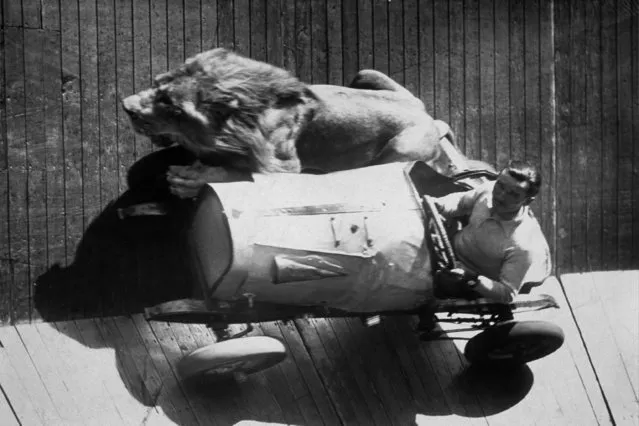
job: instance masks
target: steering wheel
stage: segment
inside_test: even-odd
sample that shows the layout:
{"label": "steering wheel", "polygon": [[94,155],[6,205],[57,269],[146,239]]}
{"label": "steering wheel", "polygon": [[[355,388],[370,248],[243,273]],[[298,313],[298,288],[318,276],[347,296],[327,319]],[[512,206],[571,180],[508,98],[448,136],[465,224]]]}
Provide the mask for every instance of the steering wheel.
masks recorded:
{"label": "steering wheel", "polygon": [[428,195],[423,195],[423,204],[428,216],[428,226],[431,239],[435,252],[442,264],[442,268],[446,268],[451,269],[455,267],[456,260],[454,252],[441,216],[436,207],[433,198]]}

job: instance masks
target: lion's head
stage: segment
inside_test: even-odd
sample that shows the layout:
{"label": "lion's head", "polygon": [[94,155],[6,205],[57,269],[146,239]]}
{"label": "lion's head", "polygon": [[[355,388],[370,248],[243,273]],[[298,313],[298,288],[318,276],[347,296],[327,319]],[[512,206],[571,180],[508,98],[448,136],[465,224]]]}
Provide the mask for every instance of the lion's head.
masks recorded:
{"label": "lion's head", "polygon": [[[129,115],[135,131],[152,138],[153,142],[163,146],[176,140],[199,157],[205,157],[211,154],[227,154],[249,158],[250,167],[256,171],[298,171],[299,166],[295,150],[294,141],[301,126],[312,112],[315,98],[306,85],[283,69],[244,57],[221,48],[201,53],[189,59],[177,69],[157,76],[152,87],[123,99],[122,106]],[[159,137],[168,134],[169,138]]]}

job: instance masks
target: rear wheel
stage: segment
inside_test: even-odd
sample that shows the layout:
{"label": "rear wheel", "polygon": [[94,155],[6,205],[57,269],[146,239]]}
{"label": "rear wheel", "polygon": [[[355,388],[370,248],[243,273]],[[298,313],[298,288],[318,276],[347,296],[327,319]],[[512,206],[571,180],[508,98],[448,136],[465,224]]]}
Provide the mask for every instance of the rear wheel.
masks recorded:
{"label": "rear wheel", "polygon": [[510,365],[523,364],[546,356],[554,352],[563,344],[564,334],[560,327],[552,323],[543,321],[505,321],[485,330],[471,339],[466,346],[464,354],[471,363],[478,364]]}
{"label": "rear wheel", "polygon": [[184,357],[178,364],[179,375],[184,379],[205,373],[217,375],[229,375],[234,373],[251,374],[273,366],[282,361],[286,356],[286,349],[282,342],[274,338],[266,336],[251,336],[249,337],[227,340],[209,345],[196,350]]}

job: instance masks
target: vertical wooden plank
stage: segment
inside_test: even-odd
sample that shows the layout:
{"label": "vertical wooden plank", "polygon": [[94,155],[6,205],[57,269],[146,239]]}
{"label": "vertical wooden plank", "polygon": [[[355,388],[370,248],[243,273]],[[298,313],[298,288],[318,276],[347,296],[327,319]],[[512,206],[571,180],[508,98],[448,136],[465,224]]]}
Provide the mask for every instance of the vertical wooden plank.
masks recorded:
{"label": "vertical wooden plank", "polygon": [[326,33],[327,29],[326,0],[311,0],[311,21],[312,25],[311,30],[313,69],[311,81],[314,84],[326,84],[328,81],[328,42]]}
{"label": "vertical wooden plank", "polygon": [[[4,99],[5,107],[0,110],[0,196],[4,202],[0,206],[0,320],[0,324],[9,324],[11,315],[11,296],[13,280],[11,264],[10,237],[11,230],[10,225],[9,196],[8,143],[6,127],[6,107],[7,95],[5,83],[5,58],[6,54],[5,37],[4,29],[0,33],[0,99]],[[3,17],[0,9],[0,22],[5,25]]]}
{"label": "vertical wooden plank", "polygon": [[63,131],[64,142],[65,178],[66,247],[67,262],[71,262],[73,258],[84,228],[83,198],[83,169],[81,129],[81,101],[80,97],[81,83],[80,67],[78,7],[78,3],[73,1],[62,1],[60,5],[61,28],[62,68]]}
{"label": "vertical wooden plank", "polygon": [[419,70],[420,66],[419,59],[419,0],[404,0],[403,17],[404,58],[404,86],[415,96],[419,96]]}
{"label": "vertical wooden plank", "polygon": [[[312,70],[314,66],[312,55],[311,28],[311,8],[310,3],[306,0],[297,0],[295,5],[296,15],[295,24],[296,28],[295,33],[297,38],[296,43],[296,59],[297,66],[296,73],[299,79],[304,82],[310,83],[312,79]],[[256,34],[257,38],[266,31],[259,32],[251,31]]]}
{"label": "vertical wooden plank", "polygon": [[327,0],[327,32],[328,60],[328,84],[342,85],[343,79],[342,37],[342,27],[341,4],[341,0]]}
{"label": "vertical wooden plank", "polygon": [[41,0],[21,0],[24,25],[24,28],[35,29],[42,29],[42,4]]}
{"label": "vertical wooden plank", "polygon": [[[156,75],[168,71],[168,51],[167,42],[168,38],[167,29],[167,11],[166,0],[152,0],[150,4],[150,72],[152,80]],[[207,35],[210,33],[204,30],[205,25],[209,25],[208,18],[202,10],[202,43],[204,46]],[[211,4],[209,2],[204,4]]]}
{"label": "vertical wooden plank", "polygon": [[[218,36],[217,27],[218,23],[217,2],[216,0],[201,2],[201,35],[202,39],[201,44],[203,50],[209,50],[218,47]],[[156,1],[153,1],[152,7],[155,7]]]}
{"label": "vertical wooden plank", "polygon": [[553,0],[540,0],[540,43],[540,85],[541,157],[539,166],[544,180],[542,192],[537,202],[541,202],[541,219],[542,229],[549,243],[553,256],[552,263],[556,266],[556,260],[554,256],[556,249],[556,148],[555,121],[555,94],[556,88],[555,84],[554,45]]}
{"label": "vertical wooden plank", "polygon": [[481,154],[480,159],[491,164],[496,163],[495,126],[495,55],[494,0],[480,0],[480,21],[479,25],[480,41],[480,102],[481,120],[480,124],[481,134],[481,142],[480,140]]}
{"label": "vertical wooden plank", "polygon": [[465,46],[465,144],[463,144],[465,154],[472,159],[480,159],[480,147],[480,71],[479,54],[480,50],[479,39],[479,0],[465,0],[465,14],[464,18],[465,26],[465,36],[464,40]]}
{"label": "vertical wooden plank", "polygon": [[[116,0],[115,17],[116,65],[116,93],[120,99],[133,93],[133,36],[132,17],[133,13],[132,0]],[[118,107],[116,111],[117,117],[117,132],[119,167],[119,177],[121,192],[126,186],[126,179],[129,167],[134,163],[137,157],[134,133],[129,121],[129,117],[123,109]],[[183,52],[183,44],[175,49]]]}
{"label": "vertical wooden plank", "polygon": [[29,278],[26,290],[24,294],[29,296],[29,311],[27,316],[21,319],[28,320],[32,317],[31,299],[33,295],[32,285],[40,275],[46,271],[47,265],[47,217],[46,194],[47,190],[46,181],[46,142],[44,126],[44,89],[45,71],[44,34],[43,30],[25,29],[25,90],[26,132],[27,180],[28,229],[29,265]]}
{"label": "vertical wooden plank", "polygon": [[621,2],[617,2],[617,80],[619,97],[618,102],[618,116],[619,120],[618,135],[619,149],[618,154],[618,226],[617,230],[618,236],[619,268],[624,269],[632,268],[633,250],[633,216],[632,212],[633,188],[633,157],[632,153],[636,143],[633,139],[633,126],[632,92],[633,72],[638,72],[632,68],[633,63],[632,56],[632,43],[633,37],[632,18],[627,7],[623,7]]}
{"label": "vertical wooden plank", "polygon": [[[633,214],[633,228],[631,232],[633,236],[633,247],[632,252],[634,256],[630,261],[634,269],[639,268],[639,168],[639,132],[635,124],[633,128],[633,150],[634,154],[632,167],[633,169],[632,210]],[[633,33],[632,44],[633,48],[632,57],[632,72],[633,80],[632,85],[634,89],[632,96],[633,98],[633,123],[639,123],[639,3],[635,2],[630,2],[630,7],[633,25]]]}
{"label": "vertical wooden plank", "polygon": [[280,18],[280,30],[282,39],[283,55],[283,60],[282,67],[295,74],[297,67],[296,41],[295,26],[294,23],[295,19],[295,2],[293,1],[282,0],[280,3],[281,11]]}
{"label": "vertical wooden plank", "polygon": [[280,1],[275,2],[269,2],[267,5],[266,21],[267,57],[267,61],[272,64],[278,66],[282,66],[283,62],[282,39],[280,28]]}
{"label": "vertical wooden plank", "polygon": [[[61,39],[59,31],[47,30],[45,34],[45,62],[48,66],[44,82],[44,123],[46,143],[46,196],[47,218],[47,266],[58,264],[64,265],[66,261],[66,241],[65,234],[66,230],[65,209],[65,164],[63,130],[62,76],[61,55]],[[55,15],[57,19],[51,17],[44,20],[52,28],[59,28],[59,8],[57,4],[50,4],[45,8],[43,3],[43,9],[48,11],[49,15]]]}
{"label": "vertical wooden plank", "polygon": [[[244,55],[250,56],[250,8],[248,0],[234,0],[234,43],[236,51]],[[293,27],[292,23],[294,18],[294,15],[289,23],[289,27]]]}
{"label": "vertical wooden plank", "polygon": [[450,89],[449,93],[450,107],[450,113],[449,124],[453,131],[457,141],[463,149],[465,145],[465,137],[464,114],[465,102],[464,95],[465,89],[464,72],[465,53],[464,38],[464,4],[463,0],[451,0],[449,4],[450,66]]}
{"label": "vertical wooden plank", "polygon": [[358,18],[357,13],[357,1],[342,1],[341,19],[343,23],[343,38],[342,42],[343,56],[342,79],[344,84],[350,83],[358,71],[358,32],[356,22]]}
{"label": "vertical wooden plank", "polygon": [[434,0],[434,23],[435,27],[434,31],[435,71],[435,108],[433,112],[434,117],[446,122],[450,122],[450,72],[449,27],[449,5],[448,0]]}
{"label": "vertical wooden plank", "polygon": [[184,0],[184,28],[185,34],[184,38],[185,50],[185,58],[191,57],[201,52],[202,48],[201,42],[202,38],[200,16],[201,18],[201,4],[200,0]]}
{"label": "vertical wooden plank", "polygon": [[389,71],[391,77],[397,81],[401,85],[405,85],[405,73],[404,50],[405,44],[403,30],[403,0],[396,0],[398,1],[388,2],[388,27]]}
{"label": "vertical wooden plank", "polygon": [[3,10],[4,20],[3,22],[5,27],[22,27],[23,25],[22,5],[22,1],[8,0],[3,0]]}
{"label": "vertical wooden plank", "polygon": [[602,266],[602,202],[602,185],[603,171],[601,142],[603,137],[601,119],[602,115],[601,104],[602,99],[601,68],[601,1],[587,2],[585,19],[586,35],[586,58],[587,62],[585,79],[586,105],[586,122],[588,126],[588,131],[584,143],[586,143],[586,169],[590,177],[588,183],[586,213],[587,266],[587,270],[600,270]]}
{"label": "vertical wooden plank", "polygon": [[24,46],[24,34],[22,29],[10,27],[5,29],[5,34],[6,126],[9,192],[7,202],[9,210],[9,239],[10,254],[8,258],[13,277],[10,306],[12,322],[29,317],[29,248],[27,167],[25,105],[27,95],[25,91]]}
{"label": "vertical wooden plank", "polygon": [[495,145],[496,153],[495,164],[498,170],[504,168],[510,159],[510,80],[509,76],[510,56],[509,44],[510,40],[509,21],[510,23],[509,11],[509,0],[495,0],[495,14],[494,18],[495,30],[495,95],[494,99],[495,111]]}
{"label": "vertical wooden plank", "polygon": [[358,38],[357,45],[358,71],[364,69],[369,69],[373,67],[374,61],[373,19],[373,13],[372,2],[369,0],[357,0],[357,20]]}
{"label": "vertical wooden plank", "polygon": [[[151,64],[151,47],[153,42],[151,39],[151,15],[150,0],[141,0],[133,2],[133,56],[134,70],[133,91],[137,92],[149,87],[152,81]],[[138,157],[145,156],[154,150],[149,138],[135,133],[135,144]],[[199,10],[196,20],[198,30],[200,17]],[[200,44],[200,35],[198,31],[197,36],[197,43]]]}
{"label": "vertical wooden plank", "polygon": [[266,10],[268,6],[265,0],[258,0],[250,2],[250,49],[251,57],[257,60],[266,61],[267,56],[266,49],[266,35],[267,31],[266,24]]}
{"label": "vertical wooden plank", "polygon": [[524,68],[525,52],[524,2],[520,0],[514,0],[509,3],[510,8],[509,12],[510,18],[510,66],[509,70],[510,80],[510,158],[513,159],[523,160],[525,156],[525,85],[525,72]]}
{"label": "vertical wooden plank", "polygon": [[42,20],[42,28],[45,29],[55,30],[60,31],[60,17],[59,13],[60,9],[59,4],[59,0],[41,0]]}
{"label": "vertical wooden plank", "polygon": [[388,32],[388,2],[380,1],[373,1],[373,22],[374,58],[373,67],[377,70],[387,74],[390,73],[389,45]]}
{"label": "vertical wooden plank", "polygon": [[602,245],[603,261],[602,266],[604,270],[614,270],[618,268],[618,248],[617,244],[618,218],[617,191],[618,193],[617,170],[618,146],[618,122],[617,105],[618,100],[617,79],[617,43],[616,20],[616,1],[602,3],[601,53],[602,103],[601,130],[602,134],[601,144],[602,158],[602,179],[601,183],[602,217]]}
{"label": "vertical wooden plank", "polygon": [[100,147],[99,156],[101,165],[99,172],[101,182],[100,189],[100,198],[102,207],[115,199],[120,193],[119,182],[119,168],[117,129],[117,113],[118,105],[116,91],[116,77],[117,73],[115,47],[116,41],[114,30],[115,26],[115,9],[113,0],[97,0],[98,44],[98,64],[99,122]]}
{"label": "vertical wooden plank", "polygon": [[[115,93],[119,101],[134,92],[134,52],[133,29],[133,0],[115,0],[115,25],[113,29],[115,33]],[[133,165],[138,158],[135,135],[127,113],[120,106],[118,101],[114,103],[117,134],[118,179],[120,192],[124,192],[127,187],[127,180],[129,168]],[[103,304],[113,308],[114,312],[122,312],[128,301],[133,299],[138,287],[142,285],[138,281],[136,286],[132,285],[126,286],[121,299],[115,300],[113,294],[109,296],[113,302]],[[123,274],[127,269],[123,265],[129,265],[134,261],[130,257],[124,255],[116,257],[116,262],[120,264],[119,274]],[[135,270],[133,267],[127,270]]]}
{"label": "vertical wooden plank", "polygon": [[[435,110],[435,66],[434,43],[434,33],[435,29],[433,3],[420,1],[419,4],[419,69],[419,78],[420,82],[419,97],[424,102],[426,109],[429,114],[433,115]],[[466,141],[457,139],[463,146]]]}
{"label": "vertical wooden plank", "polygon": [[234,10],[234,1],[230,0],[220,1],[217,4],[217,13],[218,21],[217,19],[218,35],[218,46],[230,49],[235,49],[234,36],[234,31],[233,26],[235,21]]}
{"label": "vertical wooden plank", "polygon": [[571,82],[570,86],[571,100],[571,135],[572,147],[571,154],[572,160],[570,169],[572,174],[571,191],[572,203],[570,221],[572,264],[573,270],[583,271],[587,268],[586,211],[586,205],[587,189],[590,179],[584,172],[587,166],[586,142],[588,135],[588,124],[586,120],[586,101],[585,70],[587,65],[584,52],[586,48],[585,37],[585,3],[577,1],[571,1],[571,16],[570,36],[571,44]]}
{"label": "vertical wooden plank", "polygon": [[167,0],[167,41],[168,63],[169,69],[173,69],[182,65],[185,59],[184,44],[185,33],[184,22],[184,5],[182,1],[175,1]]}
{"label": "vertical wooden plank", "polygon": [[80,83],[81,133],[82,152],[83,198],[82,198],[85,228],[101,211],[100,192],[100,174],[95,172],[100,169],[100,160],[99,151],[100,143],[99,126],[100,114],[99,110],[97,36],[97,12],[95,0],[83,2],[79,10],[79,18],[80,69],[82,74]]}
{"label": "vertical wooden plank", "polygon": [[[540,132],[540,98],[539,53],[540,49],[539,42],[539,0],[525,1],[524,12],[524,35],[525,45],[524,52],[525,98],[525,158],[537,167],[541,166],[540,161],[541,157],[540,152],[541,147]],[[531,206],[537,217],[540,218],[540,210],[541,204],[538,200]]]}
{"label": "vertical wooden plank", "polygon": [[557,217],[556,263],[558,268],[562,271],[571,269],[571,256],[570,211],[572,202],[570,194],[571,178],[570,168],[571,162],[570,93],[568,89],[571,83],[570,66],[571,61],[570,52],[570,10],[568,2],[555,2],[553,3],[554,29],[554,42],[556,116],[555,129],[557,152],[557,178],[556,183],[557,203],[556,207]]}

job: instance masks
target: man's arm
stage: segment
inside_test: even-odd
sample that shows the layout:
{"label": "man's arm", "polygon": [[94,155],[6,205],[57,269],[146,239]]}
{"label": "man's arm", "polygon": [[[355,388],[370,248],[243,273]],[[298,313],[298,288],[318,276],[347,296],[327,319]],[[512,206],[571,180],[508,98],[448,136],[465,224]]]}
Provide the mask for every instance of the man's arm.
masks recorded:
{"label": "man's arm", "polygon": [[475,201],[480,193],[480,187],[468,191],[453,193],[438,198],[434,198],[435,205],[441,214],[446,217],[457,217],[467,215],[469,215],[472,211]]}
{"label": "man's arm", "polygon": [[538,271],[532,271],[542,263],[540,259],[534,259],[534,252],[530,250],[515,249],[508,252],[502,266],[500,273],[499,280],[493,280],[484,276],[479,277],[473,289],[483,297],[490,299],[508,303],[512,301],[519,291],[525,281],[527,276],[531,275],[539,275]]}
{"label": "man's arm", "polygon": [[512,287],[502,282],[493,280],[487,277],[479,275],[476,280],[476,284],[472,286],[472,290],[479,294],[482,297],[488,299],[506,303],[512,302],[517,293]]}

